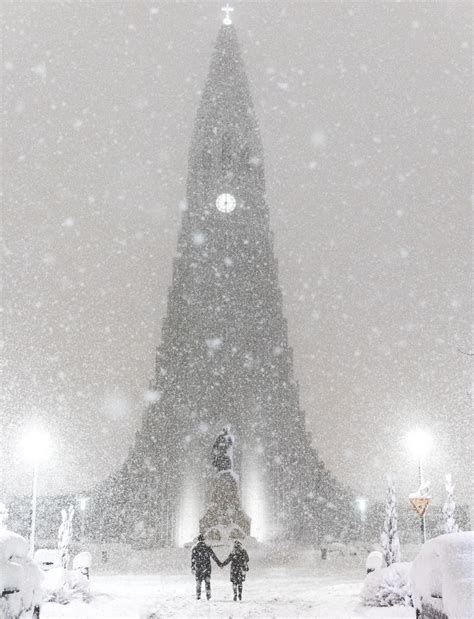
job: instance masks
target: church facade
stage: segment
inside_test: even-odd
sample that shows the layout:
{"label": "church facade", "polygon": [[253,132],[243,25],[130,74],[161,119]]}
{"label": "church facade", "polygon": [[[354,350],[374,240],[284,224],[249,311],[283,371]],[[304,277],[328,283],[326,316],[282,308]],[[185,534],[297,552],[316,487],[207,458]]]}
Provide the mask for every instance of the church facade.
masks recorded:
{"label": "church facade", "polygon": [[289,343],[269,222],[269,209],[265,196],[264,155],[252,99],[234,28],[226,19],[218,35],[196,120],[189,158],[187,189],[187,207],[183,214],[161,342],[157,350],[155,374],[151,390],[156,396],[144,413],[142,425],[125,464],[103,490],[102,501],[114,505],[114,515],[103,512],[102,529],[117,525],[117,514],[126,537],[157,545],[181,545],[196,537],[206,505],[212,471],[211,448],[220,429],[228,427],[234,439],[234,466],[240,481],[242,507],[251,519],[251,535],[262,541],[318,527],[318,519],[331,502],[328,497],[336,484],[311,446],[293,372],[292,352]]}

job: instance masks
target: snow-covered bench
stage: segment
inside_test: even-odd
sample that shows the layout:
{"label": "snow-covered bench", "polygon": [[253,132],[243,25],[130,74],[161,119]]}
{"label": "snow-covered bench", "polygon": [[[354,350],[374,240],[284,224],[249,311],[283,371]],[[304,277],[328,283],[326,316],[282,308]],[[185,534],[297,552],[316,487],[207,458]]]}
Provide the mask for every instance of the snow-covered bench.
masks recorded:
{"label": "snow-covered bench", "polygon": [[73,560],[73,569],[80,572],[89,579],[90,574],[90,570],[92,558],[90,553],[86,551],[82,551],[75,556]]}
{"label": "snow-covered bench", "polygon": [[57,549],[51,549],[44,548],[36,550],[34,557],[35,563],[44,571],[48,571],[51,569],[60,565],[60,560],[59,553]]}

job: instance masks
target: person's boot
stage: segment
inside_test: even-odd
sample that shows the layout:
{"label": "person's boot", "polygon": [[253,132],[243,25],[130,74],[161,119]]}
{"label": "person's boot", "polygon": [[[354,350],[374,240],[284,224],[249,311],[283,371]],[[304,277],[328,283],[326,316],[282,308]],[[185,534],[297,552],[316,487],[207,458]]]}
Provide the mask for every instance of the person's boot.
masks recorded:
{"label": "person's boot", "polygon": [[234,597],[233,595],[233,601],[237,601],[237,588],[235,585],[233,588]]}
{"label": "person's boot", "polygon": [[242,599],[242,587],[239,587],[238,592],[238,598],[240,602]]}

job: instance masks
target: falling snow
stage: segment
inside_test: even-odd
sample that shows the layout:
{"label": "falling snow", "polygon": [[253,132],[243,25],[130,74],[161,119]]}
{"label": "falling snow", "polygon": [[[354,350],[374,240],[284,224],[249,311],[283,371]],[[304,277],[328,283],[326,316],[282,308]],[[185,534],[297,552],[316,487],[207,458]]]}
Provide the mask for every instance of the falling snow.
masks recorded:
{"label": "falling snow", "polygon": [[[199,1],[191,3],[4,3],[3,78],[4,117],[3,366],[0,448],[0,523],[27,537],[31,529],[32,443],[23,440],[29,430],[47,430],[51,442],[39,451],[37,541],[49,546],[57,535],[58,514],[74,502],[75,544],[90,543],[98,571],[118,571],[92,580],[91,617],[134,616],[188,616],[194,585],[183,547],[196,537],[212,477],[210,451],[218,431],[230,424],[235,441],[235,469],[242,507],[252,519],[251,562],[262,542],[275,545],[247,580],[247,596],[235,616],[395,616],[361,606],[365,556],[378,544],[383,527],[386,474],[398,491],[391,503],[391,532],[395,514],[401,546],[392,571],[372,578],[378,584],[396,573],[405,596],[403,575],[418,552],[419,523],[407,500],[429,484],[428,537],[469,527],[472,508],[472,291],[469,102],[472,89],[471,15],[469,3],[302,3],[280,0],[229,7],[228,16],[236,26],[221,25],[221,3]],[[420,461],[404,438],[416,427],[429,431],[433,444]],[[228,612],[229,581],[216,577],[216,616]],[[45,604],[44,616],[81,616],[78,599],[68,607]],[[168,567],[136,564],[139,552],[151,550],[169,558]],[[120,562],[130,562],[140,608],[123,585]],[[12,558],[0,555],[0,579]],[[77,497],[91,498],[82,516]],[[414,608],[403,608],[398,616],[414,617]],[[167,601],[155,599],[161,585]]]}

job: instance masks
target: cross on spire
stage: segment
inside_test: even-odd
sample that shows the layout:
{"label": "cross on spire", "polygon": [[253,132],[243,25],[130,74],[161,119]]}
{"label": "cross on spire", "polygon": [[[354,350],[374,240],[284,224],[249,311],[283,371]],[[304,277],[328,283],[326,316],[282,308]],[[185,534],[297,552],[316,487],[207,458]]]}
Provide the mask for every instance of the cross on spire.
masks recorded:
{"label": "cross on spire", "polygon": [[234,8],[229,6],[227,2],[226,6],[221,9],[226,14],[223,20],[223,24],[226,25],[231,25],[232,21],[230,17],[230,13],[234,11]]}

